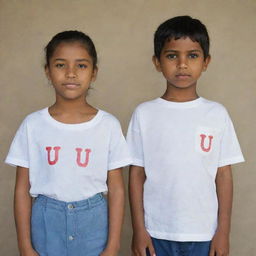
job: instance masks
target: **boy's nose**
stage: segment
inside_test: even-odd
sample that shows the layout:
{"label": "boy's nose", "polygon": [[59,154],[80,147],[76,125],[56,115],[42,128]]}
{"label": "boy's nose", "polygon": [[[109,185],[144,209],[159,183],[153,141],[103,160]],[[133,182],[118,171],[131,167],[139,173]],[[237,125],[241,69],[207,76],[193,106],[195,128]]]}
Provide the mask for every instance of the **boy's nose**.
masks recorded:
{"label": "boy's nose", "polygon": [[180,57],[178,60],[177,67],[182,69],[183,68],[187,68],[187,59],[183,57]]}

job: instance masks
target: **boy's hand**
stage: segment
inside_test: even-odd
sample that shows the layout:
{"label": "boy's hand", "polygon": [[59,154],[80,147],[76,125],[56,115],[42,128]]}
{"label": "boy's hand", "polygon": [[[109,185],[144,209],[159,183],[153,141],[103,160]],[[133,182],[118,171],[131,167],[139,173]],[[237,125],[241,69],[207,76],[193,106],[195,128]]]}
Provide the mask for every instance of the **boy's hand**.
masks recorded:
{"label": "boy's hand", "polygon": [[226,234],[222,232],[219,232],[217,231],[214,236],[211,243],[210,253],[209,256],[228,256],[229,254],[229,235]]}
{"label": "boy's hand", "polygon": [[99,255],[102,256],[117,256],[118,254],[117,250],[112,250],[107,248]]}
{"label": "boy's hand", "polygon": [[146,251],[146,249],[147,247],[150,253],[150,256],[156,256],[155,251],[153,246],[152,241],[150,236],[146,230],[141,230],[137,232],[134,232],[132,242],[132,250],[133,256],[147,256]]}

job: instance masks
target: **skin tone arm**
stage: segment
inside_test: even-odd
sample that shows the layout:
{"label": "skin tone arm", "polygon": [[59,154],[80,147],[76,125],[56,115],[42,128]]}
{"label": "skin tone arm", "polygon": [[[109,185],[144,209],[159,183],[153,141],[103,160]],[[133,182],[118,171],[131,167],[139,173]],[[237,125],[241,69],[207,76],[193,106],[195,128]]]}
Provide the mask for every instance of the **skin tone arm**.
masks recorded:
{"label": "skin tone arm", "polygon": [[18,245],[21,256],[40,256],[36,252],[32,247],[31,240],[30,225],[31,213],[32,201],[31,197],[29,193],[30,186],[29,181],[29,169],[22,167],[17,167],[16,178],[15,190],[14,195],[14,211],[15,221],[17,233]]}
{"label": "skin tone arm", "polygon": [[122,174],[122,168],[117,168],[119,169],[112,170],[108,172],[108,177],[107,181],[108,189],[108,201],[109,223],[109,229],[107,246],[100,256],[117,256],[120,246],[120,242],[121,230],[123,222],[124,214],[124,207],[125,195],[124,184]]}
{"label": "skin tone arm", "polygon": [[146,256],[146,248],[148,248],[151,256],[155,256],[155,252],[153,246],[150,236],[146,230],[144,222],[143,194],[143,187],[146,177],[145,172],[143,167],[135,166],[130,166],[129,187],[129,195],[131,211],[132,222],[133,228],[132,251],[134,256]]}
{"label": "skin tone arm", "polygon": [[211,246],[210,252],[209,256],[225,256],[229,255],[229,238],[231,218],[232,205],[233,191],[233,186],[231,166],[229,165],[222,167],[218,168],[216,179],[216,185],[218,201],[219,206],[218,217],[218,226],[215,234],[212,241]]}

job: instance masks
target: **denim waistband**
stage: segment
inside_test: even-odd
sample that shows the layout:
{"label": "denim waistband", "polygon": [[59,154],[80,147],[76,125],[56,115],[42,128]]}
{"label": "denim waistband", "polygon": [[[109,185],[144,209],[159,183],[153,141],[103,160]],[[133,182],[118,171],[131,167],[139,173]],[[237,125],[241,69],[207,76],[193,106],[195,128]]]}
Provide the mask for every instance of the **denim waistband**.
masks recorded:
{"label": "denim waistband", "polygon": [[36,202],[43,204],[45,206],[51,206],[55,208],[73,209],[80,208],[91,208],[99,204],[104,198],[101,192],[89,198],[84,200],[68,202],[62,201],[55,199],[42,195],[38,195],[37,199],[36,197]]}

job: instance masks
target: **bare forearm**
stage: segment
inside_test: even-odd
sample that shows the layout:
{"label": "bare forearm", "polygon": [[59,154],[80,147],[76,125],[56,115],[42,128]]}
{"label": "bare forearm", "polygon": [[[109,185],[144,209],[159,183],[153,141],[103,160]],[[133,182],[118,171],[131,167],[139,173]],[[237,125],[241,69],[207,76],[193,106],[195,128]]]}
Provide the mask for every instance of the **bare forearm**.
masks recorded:
{"label": "bare forearm", "polygon": [[109,172],[108,177],[108,200],[109,226],[108,241],[106,250],[111,251],[109,252],[117,253],[120,247],[120,243],[121,231],[123,222],[124,214],[125,195],[124,184],[122,175],[122,171],[119,167],[119,169],[113,170]]}
{"label": "bare forearm", "polygon": [[15,188],[14,199],[14,213],[15,221],[17,232],[18,245],[21,253],[25,250],[27,249],[31,249],[32,248],[31,241],[30,222],[31,216],[31,206],[32,202],[31,198],[29,194],[29,188],[28,173],[27,175],[28,170],[23,170],[26,168],[21,169],[17,170],[17,176]]}
{"label": "bare forearm", "polygon": [[146,176],[145,175],[144,169],[143,167],[135,166],[131,166],[130,170],[129,185],[129,196],[131,211],[132,222],[133,228],[134,231],[138,230],[145,229],[144,218],[143,196],[143,187],[145,180]]}
{"label": "bare forearm", "polygon": [[231,214],[232,210],[233,190],[233,184],[231,167],[229,166],[226,166],[218,168],[218,172],[216,178],[216,184],[218,200],[219,205],[218,218],[218,228],[217,230],[227,234],[229,234],[230,230]]}
{"label": "bare forearm", "polygon": [[118,250],[120,246],[120,242],[121,230],[123,221],[124,213],[124,191],[125,190],[122,189],[114,191],[109,191],[108,197],[109,209],[109,232],[108,243],[108,247],[114,248]]}

